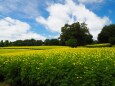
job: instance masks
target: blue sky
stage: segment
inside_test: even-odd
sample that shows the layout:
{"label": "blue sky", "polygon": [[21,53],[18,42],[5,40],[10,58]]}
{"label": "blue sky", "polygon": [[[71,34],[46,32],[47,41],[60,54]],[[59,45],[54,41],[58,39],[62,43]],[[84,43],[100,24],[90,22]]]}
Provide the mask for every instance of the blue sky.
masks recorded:
{"label": "blue sky", "polygon": [[96,39],[103,26],[113,23],[115,23],[115,16],[114,18],[115,13],[114,8],[115,10],[115,1],[113,0],[0,0],[0,40],[10,40],[12,41],[22,39],[28,39],[32,38],[39,39],[43,40],[47,38],[57,38],[61,32],[61,27],[65,25],[66,23],[71,24],[78,21],[81,22],[86,22],[90,32],[93,36],[94,39]]}

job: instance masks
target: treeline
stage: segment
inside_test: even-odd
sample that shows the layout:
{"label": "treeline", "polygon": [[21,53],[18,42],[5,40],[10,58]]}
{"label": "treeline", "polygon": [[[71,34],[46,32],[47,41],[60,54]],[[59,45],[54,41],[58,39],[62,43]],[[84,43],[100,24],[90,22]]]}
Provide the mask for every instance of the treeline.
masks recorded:
{"label": "treeline", "polygon": [[42,40],[28,39],[25,39],[27,40],[17,40],[11,43],[12,46],[40,46],[44,43],[43,42]]}
{"label": "treeline", "polygon": [[5,41],[1,40],[0,43],[0,47],[14,46],[35,46],[48,45],[60,45],[59,40],[60,39],[46,39],[45,41],[32,39],[28,39],[24,40],[17,40],[13,42],[11,42],[8,40]]}
{"label": "treeline", "polygon": [[94,42],[92,34],[90,34],[89,30],[86,24],[85,23],[81,23],[77,22],[70,25],[68,24],[66,24],[61,28],[61,33],[59,37],[57,38],[59,39],[46,39],[45,41],[32,39],[21,40],[17,40],[13,42],[9,42],[8,40],[5,41],[1,40],[0,43],[0,47],[13,46],[34,46],[49,45],[49,46],[54,45],[70,46],[72,47],[83,46],[88,44],[97,43],[111,43],[109,44],[114,45],[115,43],[115,24],[113,24],[103,27],[100,33],[99,34],[97,39],[99,40],[95,41]]}

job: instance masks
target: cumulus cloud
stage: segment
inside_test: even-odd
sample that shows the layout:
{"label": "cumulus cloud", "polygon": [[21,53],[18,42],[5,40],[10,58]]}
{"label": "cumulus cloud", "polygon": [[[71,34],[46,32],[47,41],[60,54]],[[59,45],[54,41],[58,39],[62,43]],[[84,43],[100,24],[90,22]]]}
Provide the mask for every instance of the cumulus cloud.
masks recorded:
{"label": "cumulus cloud", "polygon": [[46,38],[34,32],[32,32],[30,28],[32,27],[28,24],[19,20],[13,19],[9,17],[7,17],[5,18],[0,20],[0,40],[8,40],[12,41],[22,39],[22,40],[25,39],[31,39],[31,38],[44,40]]}
{"label": "cumulus cloud", "polygon": [[[58,3],[52,4],[49,6],[48,5],[47,11],[49,12],[49,16],[46,18],[45,18],[41,16],[37,17],[36,20],[39,23],[43,25],[48,29],[51,31],[61,32],[59,31],[61,31],[61,27],[68,23],[69,24],[71,24],[78,21],[81,22],[86,22],[87,25],[91,33],[92,34],[93,34],[95,40],[97,36],[97,35],[101,30],[103,27],[104,26],[111,23],[110,19],[108,17],[104,16],[105,17],[100,17],[93,12],[86,8],[85,5],[81,4],[77,4],[73,2],[75,1],[70,0],[66,0],[65,3],[65,4]],[[85,1],[89,1],[87,0],[82,0]],[[96,1],[98,0],[93,0]]]}
{"label": "cumulus cloud", "polygon": [[14,14],[15,11],[15,15],[16,14],[22,17],[26,17],[30,18],[28,17],[32,18],[35,17],[39,15],[38,6],[39,3],[40,5],[40,1],[38,0],[2,0],[4,1],[0,1],[0,11],[2,14],[7,16],[9,14]]}
{"label": "cumulus cloud", "polygon": [[77,0],[81,3],[99,3],[103,2],[103,0]]}

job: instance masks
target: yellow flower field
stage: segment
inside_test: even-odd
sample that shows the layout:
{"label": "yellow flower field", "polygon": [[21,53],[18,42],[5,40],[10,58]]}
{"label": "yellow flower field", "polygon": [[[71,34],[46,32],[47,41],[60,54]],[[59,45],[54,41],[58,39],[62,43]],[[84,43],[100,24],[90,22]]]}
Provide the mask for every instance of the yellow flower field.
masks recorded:
{"label": "yellow flower field", "polygon": [[5,53],[0,54],[0,80],[6,82],[7,82],[12,86],[115,86],[115,48],[75,48],[63,47],[59,48],[53,48],[42,50],[28,50],[20,52]]}

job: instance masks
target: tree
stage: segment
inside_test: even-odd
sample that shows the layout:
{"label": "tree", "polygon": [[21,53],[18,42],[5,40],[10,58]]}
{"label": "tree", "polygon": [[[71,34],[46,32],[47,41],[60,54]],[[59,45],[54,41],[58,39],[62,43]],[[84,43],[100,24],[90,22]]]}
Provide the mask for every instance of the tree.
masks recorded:
{"label": "tree", "polygon": [[81,23],[77,22],[70,25],[66,24],[65,25],[65,26],[61,28],[61,33],[59,38],[60,40],[61,45],[65,45],[66,44],[66,40],[67,41],[70,39],[76,39],[77,40],[77,44],[78,46],[81,45],[89,44],[93,42],[92,35],[90,34],[86,24],[85,23]]}
{"label": "tree", "polygon": [[45,45],[49,45],[50,43],[50,39],[46,39],[44,42]]}
{"label": "tree", "polygon": [[10,42],[7,40],[5,40],[4,45],[6,47],[10,45]]}
{"label": "tree", "polygon": [[0,47],[4,47],[4,43],[2,39],[0,42]]}
{"label": "tree", "polygon": [[12,45],[17,46],[24,46],[23,41],[21,40],[17,40],[13,42]]}
{"label": "tree", "polygon": [[103,27],[102,31],[99,33],[98,37],[98,41],[101,43],[109,43],[109,40],[113,41],[112,40],[114,36],[115,38],[115,24],[113,24]]}
{"label": "tree", "polygon": [[57,39],[46,39],[44,42],[45,45],[59,45],[59,40]]}
{"label": "tree", "polygon": [[75,39],[68,39],[70,40],[66,41],[66,45],[72,47],[77,47],[77,40]]}
{"label": "tree", "polygon": [[43,42],[42,40],[36,40],[36,44],[34,45],[38,46],[40,46],[44,43]]}
{"label": "tree", "polygon": [[43,41],[41,40],[29,39],[25,39],[27,40],[17,40],[12,43],[12,45],[17,46],[41,46],[43,43]]}
{"label": "tree", "polygon": [[50,41],[50,45],[59,45],[59,40],[57,39],[51,39]]}
{"label": "tree", "polygon": [[109,42],[112,46],[113,45],[115,44],[115,37],[111,37],[109,38]]}

